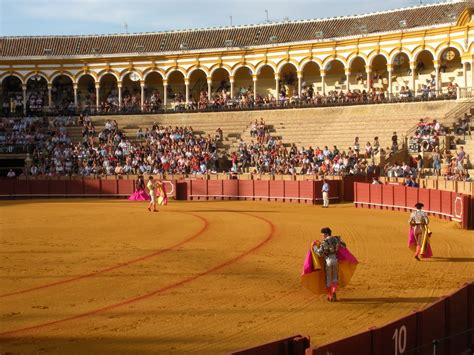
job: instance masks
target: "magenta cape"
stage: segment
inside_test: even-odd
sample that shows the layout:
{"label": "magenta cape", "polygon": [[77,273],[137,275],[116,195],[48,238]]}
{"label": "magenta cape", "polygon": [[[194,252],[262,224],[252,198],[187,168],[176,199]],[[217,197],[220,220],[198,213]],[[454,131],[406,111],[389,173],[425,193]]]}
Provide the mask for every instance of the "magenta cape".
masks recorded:
{"label": "magenta cape", "polygon": [[[324,264],[324,259],[316,255],[310,246],[304,262],[301,280],[302,286],[316,294],[325,294],[326,290]],[[347,248],[340,246],[337,253],[339,264],[339,286],[342,287],[346,286],[350,281],[356,269],[358,262],[354,256]]]}
{"label": "magenta cape", "polygon": [[148,201],[150,200],[150,196],[143,190],[138,190],[140,191],[135,191],[133,194],[128,197],[128,200],[133,201]]}
{"label": "magenta cape", "polygon": [[[432,250],[430,244],[431,232],[427,227],[425,231],[423,234],[422,247],[421,246],[420,256],[423,258],[429,258],[433,256]],[[408,236],[408,246],[412,251],[416,251],[416,246],[417,246],[415,237],[414,228],[410,225]]]}

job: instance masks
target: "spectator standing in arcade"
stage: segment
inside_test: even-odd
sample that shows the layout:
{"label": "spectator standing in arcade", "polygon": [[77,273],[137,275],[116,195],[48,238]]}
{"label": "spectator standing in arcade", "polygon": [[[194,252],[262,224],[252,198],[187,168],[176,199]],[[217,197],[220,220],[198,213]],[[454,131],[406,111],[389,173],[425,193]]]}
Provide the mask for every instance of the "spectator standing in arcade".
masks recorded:
{"label": "spectator standing in arcade", "polygon": [[325,179],[323,179],[322,191],[323,203],[323,208],[328,208],[329,206],[329,192],[330,188],[329,185]]}

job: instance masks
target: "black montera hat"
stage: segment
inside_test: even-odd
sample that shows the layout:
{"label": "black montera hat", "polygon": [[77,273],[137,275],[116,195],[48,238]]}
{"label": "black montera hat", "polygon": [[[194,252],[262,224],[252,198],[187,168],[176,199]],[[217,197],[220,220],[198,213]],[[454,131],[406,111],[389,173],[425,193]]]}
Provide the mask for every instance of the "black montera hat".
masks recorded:
{"label": "black montera hat", "polygon": [[424,204],[419,202],[415,204],[415,208],[420,209],[424,207]]}
{"label": "black montera hat", "polygon": [[332,232],[330,228],[328,227],[323,228],[321,229],[321,233],[328,235],[331,235]]}

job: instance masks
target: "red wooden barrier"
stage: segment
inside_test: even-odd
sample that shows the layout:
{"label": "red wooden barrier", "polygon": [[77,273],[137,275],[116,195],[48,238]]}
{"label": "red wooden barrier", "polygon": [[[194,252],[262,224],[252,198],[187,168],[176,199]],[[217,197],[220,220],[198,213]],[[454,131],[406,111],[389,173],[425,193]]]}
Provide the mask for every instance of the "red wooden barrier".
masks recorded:
{"label": "red wooden barrier", "polygon": [[298,181],[284,181],[284,193],[285,201],[288,202],[299,203],[300,201],[300,194],[299,189],[300,185]]}
{"label": "red wooden barrier", "polygon": [[325,355],[329,354],[334,355],[344,355],[348,354],[355,355],[366,355],[370,354],[371,349],[372,337],[372,331],[371,330],[352,336],[333,343],[324,345],[309,349],[306,351],[306,355],[312,354],[315,355]]}
{"label": "red wooden barrier", "polygon": [[419,188],[407,187],[406,188],[406,204],[405,206],[412,209],[415,208],[415,205],[418,201],[419,203],[419,195],[418,197]]}
{"label": "red wooden barrier", "polygon": [[4,179],[0,180],[0,196],[2,197],[11,196],[13,193],[14,195],[14,184],[15,180],[11,179]]}
{"label": "red wooden barrier", "polygon": [[430,211],[437,213],[440,213],[441,211],[441,191],[439,190],[429,190],[430,198],[430,207],[431,207]]}
{"label": "red wooden barrier", "polygon": [[48,193],[52,196],[65,196],[67,192],[66,187],[66,181],[64,180],[48,180]]}
{"label": "red wooden barrier", "polygon": [[424,189],[419,189],[418,196],[418,202],[420,202],[424,204],[424,209],[429,211],[431,210],[430,191],[432,190]]}
{"label": "red wooden barrier", "polygon": [[117,186],[118,194],[121,195],[131,195],[134,191],[134,187],[135,181],[133,180],[117,180]]}
{"label": "red wooden barrier", "polygon": [[417,314],[415,313],[396,321],[382,327],[373,329],[372,332],[372,355],[402,354],[416,348],[417,342]]}
{"label": "red wooden barrier", "polygon": [[224,199],[235,200],[239,198],[239,193],[240,195],[239,188],[239,180],[224,180],[223,183],[223,191]]}
{"label": "red wooden barrier", "polygon": [[240,199],[249,200],[253,200],[255,195],[254,188],[254,181],[252,180],[238,180],[238,189],[239,191]]}
{"label": "red wooden barrier", "polygon": [[310,343],[309,338],[300,335],[296,335],[288,338],[282,339],[255,347],[247,349],[231,352],[228,354],[237,355],[259,355],[263,354],[282,355],[305,355],[305,350],[309,347]]}
{"label": "red wooden barrier", "polygon": [[255,200],[268,201],[269,201],[270,193],[270,183],[269,181],[259,180],[254,180],[254,186]]}
{"label": "red wooden barrier", "polygon": [[82,195],[84,194],[83,185],[83,181],[81,180],[66,180],[66,194],[69,195]]}
{"label": "red wooden barrier", "polygon": [[100,183],[100,194],[106,196],[117,195],[118,191],[118,181],[121,181],[119,180],[101,180]]}
{"label": "red wooden barrier", "polygon": [[84,178],[83,183],[84,194],[89,195],[100,195],[101,191],[100,186],[101,181],[96,179],[85,179]]}
{"label": "red wooden barrier", "polygon": [[464,287],[448,297],[446,300],[446,326],[448,339],[446,341],[446,354],[461,354],[470,345],[469,342],[470,334],[464,331],[468,328],[469,320],[468,313],[469,315],[468,306],[468,287]]}
{"label": "red wooden barrier", "polygon": [[207,195],[209,200],[222,200],[223,198],[223,186],[224,180],[211,180],[207,181]]}
{"label": "red wooden barrier", "polygon": [[315,186],[314,181],[299,181],[299,193],[300,201],[301,203],[312,204],[314,203],[315,195]]}
{"label": "red wooden barrier", "polygon": [[374,205],[378,208],[382,208],[383,202],[382,185],[378,185],[373,184],[375,185],[370,185],[370,199],[371,203],[376,204]]}
{"label": "red wooden barrier", "polygon": [[284,200],[285,193],[284,189],[285,183],[284,181],[271,181],[269,185],[270,196],[270,200],[273,201],[283,202]]}
{"label": "red wooden barrier", "polygon": [[468,315],[468,325],[469,329],[471,329],[470,335],[470,339],[469,340],[471,344],[474,344],[474,282],[471,282],[468,287],[468,308],[469,306]]}
{"label": "red wooden barrier", "polygon": [[[430,306],[417,314],[418,318],[417,341],[417,346],[420,347],[419,355],[432,355],[433,353],[432,341],[435,339],[439,339],[444,338],[446,334],[445,317],[446,300],[444,298]],[[444,342],[441,342],[438,347],[436,353],[438,355],[445,355],[445,346]]]}
{"label": "red wooden barrier", "polygon": [[207,186],[208,188],[207,180],[189,180],[190,192],[189,196],[188,197],[192,200],[206,200],[208,195],[208,193]]}
{"label": "red wooden barrier", "polygon": [[398,185],[393,185],[394,189],[394,203],[395,205],[398,210],[404,210],[407,205],[406,194],[406,189],[404,186]]}
{"label": "red wooden barrier", "polygon": [[450,216],[452,211],[452,193],[448,191],[441,191],[441,212],[444,217]]}
{"label": "red wooden barrier", "polygon": [[392,208],[393,210],[393,207],[389,207],[394,205],[394,185],[381,185],[382,187],[382,197],[383,203],[385,208]]}
{"label": "red wooden barrier", "polygon": [[33,181],[29,181],[30,187],[30,194],[35,195],[48,195],[49,191],[48,182],[48,180],[31,180]]}
{"label": "red wooden barrier", "polygon": [[366,206],[368,205],[365,205],[370,203],[370,184],[360,183],[355,183],[356,189],[355,187],[356,193],[355,192],[356,199],[355,203],[357,208],[359,206],[362,207]]}
{"label": "red wooden barrier", "polygon": [[29,181],[23,180],[15,180],[14,185],[14,194],[17,195],[28,195],[30,194]]}

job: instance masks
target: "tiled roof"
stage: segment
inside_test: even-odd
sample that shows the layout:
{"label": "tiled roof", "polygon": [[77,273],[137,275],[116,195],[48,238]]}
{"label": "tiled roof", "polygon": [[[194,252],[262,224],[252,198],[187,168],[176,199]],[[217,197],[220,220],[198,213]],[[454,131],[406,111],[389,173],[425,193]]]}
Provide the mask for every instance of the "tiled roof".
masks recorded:
{"label": "tiled roof", "polygon": [[188,50],[257,46],[272,44],[279,44],[354,36],[368,34],[387,32],[456,23],[457,18],[466,7],[473,7],[472,3],[461,1],[419,6],[370,14],[322,19],[284,22],[244,26],[189,30],[152,33],[82,36],[4,37],[0,37],[0,57],[57,56],[82,56],[98,54],[126,54],[172,52]]}

